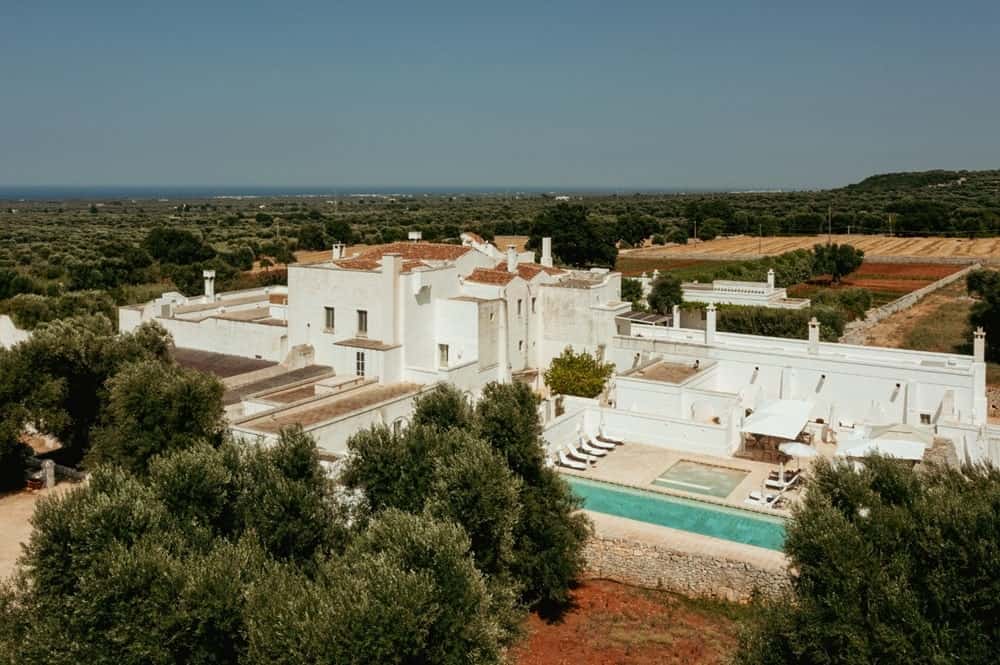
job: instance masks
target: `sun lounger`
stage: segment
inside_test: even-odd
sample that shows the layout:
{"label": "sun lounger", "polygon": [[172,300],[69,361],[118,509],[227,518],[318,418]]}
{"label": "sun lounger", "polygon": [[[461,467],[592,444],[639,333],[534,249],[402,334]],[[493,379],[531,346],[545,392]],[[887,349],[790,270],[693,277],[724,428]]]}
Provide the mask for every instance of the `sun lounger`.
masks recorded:
{"label": "sun lounger", "polygon": [[765,486],[770,489],[785,490],[792,488],[799,480],[801,476],[801,472],[797,472],[784,482],[777,478],[769,478],[765,480]]}
{"label": "sun lounger", "polygon": [[586,470],[587,466],[585,463],[572,460],[567,457],[566,453],[560,450],[558,453],[558,465],[567,468],[577,470]]}
{"label": "sun lounger", "polygon": [[599,429],[597,437],[600,440],[604,442],[613,444],[617,446],[624,445],[624,440],[609,433],[602,428]]}
{"label": "sun lounger", "polygon": [[768,494],[763,497],[759,491],[751,491],[748,496],[744,501],[745,504],[750,505],[769,508],[773,508],[780,496],[773,494]]}
{"label": "sun lounger", "polygon": [[616,448],[615,444],[600,441],[594,436],[588,433],[584,434],[584,440],[592,446],[601,450],[610,451]]}
{"label": "sun lounger", "polygon": [[597,457],[603,457],[607,455],[607,451],[592,446],[585,440],[581,440],[580,445],[580,450],[590,455]]}
{"label": "sun lounger", "polygon": [[590,455],[567,444],[565,449],[567,456],[569,459],[590,464],[596,463],[599,459],[595,456]]}

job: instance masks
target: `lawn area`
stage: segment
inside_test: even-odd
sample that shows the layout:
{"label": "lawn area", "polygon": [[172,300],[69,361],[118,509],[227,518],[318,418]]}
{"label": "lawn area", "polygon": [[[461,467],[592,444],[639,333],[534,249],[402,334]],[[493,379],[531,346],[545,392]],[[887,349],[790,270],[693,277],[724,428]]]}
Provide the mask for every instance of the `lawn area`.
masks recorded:
{"label": "lawn area", "polygon": [[626,664],[635,665],[671,664],[712,665],[730,662],[736,648],[740,623],[749,616],[750,609],[746,606],[722,602],[690,599],[666,592],[641,589],[596,579],[581,585],[574,593],[575,606],[560,622],[547,623],[534,614],[530,616],[525,639],[514,651],[512,661],[518,665],[569,665]]}
{"label": "lawn area", "polygon": [[972,303],[968,299],[946,301],[921,317],[915,323],[904,335],[901,346],[910,349],[949,353],[971,353],[971,342],[968,319]]}

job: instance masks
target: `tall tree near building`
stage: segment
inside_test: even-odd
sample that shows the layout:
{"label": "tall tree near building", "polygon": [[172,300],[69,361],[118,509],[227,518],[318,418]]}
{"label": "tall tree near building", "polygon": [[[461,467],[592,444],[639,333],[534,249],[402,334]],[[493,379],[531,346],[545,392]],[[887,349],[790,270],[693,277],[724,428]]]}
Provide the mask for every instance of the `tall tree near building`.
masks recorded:
{"label": "tall tree near building", "polygon": [[674,276],[668,273],[662,273],[654,280],[647,299],[650,309],[655,312],[663,315],[670,314],[674,305],[680,305],[683,301],[683,295],[680,281]]}
{"label": "tall tree near building", "polygon": [[969,318],[972,328],[982,327],[986,333],[986,354],[988,359],[995,362],[1000,360],[1000,272],[989,270],[978,270],[970,273],[967,277],[967,285],[968,291],[980,300],[973,305]]}
{"label": "tall tree near building", "polygon": [[145,473],[149,462],[154,456],[193,446],[198,442],[221,443],[225,429],[222,400],[224,389],[221,383],[211,375],[155,361],[143,361],[126,365],[107,382],[109,397],[100,422],[91,434],[91,445],[87,458],[88,467],[103,463],[115,464],[136,473]]}
{"label": "tall tree near building", "polygon": [[600,394],[614,370],[614,364],[600,362],[594,355],[583,351],[577,354],[570,346],[563,350],[561,355],[553,359],[549,367],[544,374],[545,383],[553,394],[562,395],[570,395],[588,398],[593,398]]}
{"label": "tall tree near building", "polygon": [[613,267],[617,256],[616,240],[613,225],[602,225],[588,218],[587,208],[582,205],[559,203],[553,207],[545,209],[533,220],[527,248],[539,251],[542,237],[551,237],[554,256],[563,264],[581,267],[596,266]]}

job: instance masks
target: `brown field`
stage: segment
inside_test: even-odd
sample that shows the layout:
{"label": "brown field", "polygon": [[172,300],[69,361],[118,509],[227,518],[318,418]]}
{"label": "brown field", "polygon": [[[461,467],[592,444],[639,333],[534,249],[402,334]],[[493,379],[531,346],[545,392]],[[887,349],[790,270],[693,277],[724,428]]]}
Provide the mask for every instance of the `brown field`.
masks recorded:
{"label": "brown field", "polygon": [[746,607],[703,601],[694,601],[664,592],[643,590],[606,581],[587,581],[574,592],[574,608],[558,622],[547,623],[534,614],[530,616],[524,641],[514,649],[512,661],[518,665],[712,665],[730,662],[736,649],[739,621],[748,611]]}
{"label": "brown field", "polygon": [[[931,237],[910,237],[906,238],[869,235],[833,235],[833,241],[839,243],[846,242],[864,251],[869,257],[889,257],[978,258],[1000,260],[1000,238],[967,239]],[[808,249],[818,243],[826,243],[827,235],[809,236],[756,238],[751,236],[741,236],[721,238],[715,240],[667,247],[659,246],[626,251],[628,255],[634,257],[668,257],[679,258],[685,255],[716,256],[722,259],[735,255],[755,255],[759,252],[766,255],[773,255],[797,249]]]}

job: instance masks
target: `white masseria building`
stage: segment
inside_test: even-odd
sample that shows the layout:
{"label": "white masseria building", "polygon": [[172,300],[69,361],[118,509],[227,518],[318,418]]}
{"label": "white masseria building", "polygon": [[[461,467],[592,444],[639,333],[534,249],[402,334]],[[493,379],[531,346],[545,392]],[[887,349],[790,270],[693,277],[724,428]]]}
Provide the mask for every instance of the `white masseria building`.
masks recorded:
{"label": "white masseria building", "polygon": [[[680,318],[642,322],[620,298],[621,274],[604,270],[578,271],[554,268],[548,238],[537,263],[533,252],[501,251],[474,234],[465,233],[461,245],[414,242],[376,246],[347,257],[339,245],[323,263],[288,266],[288,286],[216,295],[211,272],[206,274],[206,293],[191,299],[171,292],[152,302],[119,309],[121,331],[153,319],[169,330],[181,351],[255,364],[225,378],[227,414],[235,434],[269,441],[285,426],[299,424],[332,456],[343,455],[349,435],[374,423],[398,427],[408,422],[414,398],[439,382],[452,382],[474,400],[488,381],[521,381],[544,393],[540,374],[565,347],[599,353],[618,368],[607,390],[595,401],[566,397],[559,416],[549,399],[541,406],[547,444],[552,452],[601,427],[631,441],[721,457],[737,454],[763,413],[776,410],[822,441],[851,438],[874,428],[904,426],[930,441],[950,440],[959,461],[1000,460],[1000,429],[988,426],[983,336],[977,334],[973,357],[819,342],[818,324],[811,327],[809,340],[791,340],[716,332],[714,303],[705,310],[704,329],[682,328]],[[781,290],[765,283],[767,298]]]}

